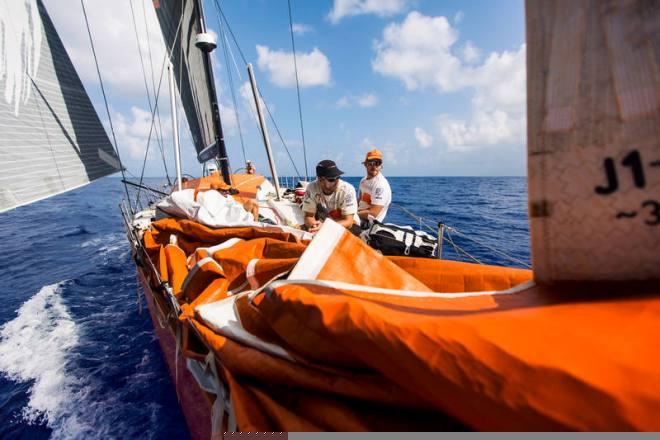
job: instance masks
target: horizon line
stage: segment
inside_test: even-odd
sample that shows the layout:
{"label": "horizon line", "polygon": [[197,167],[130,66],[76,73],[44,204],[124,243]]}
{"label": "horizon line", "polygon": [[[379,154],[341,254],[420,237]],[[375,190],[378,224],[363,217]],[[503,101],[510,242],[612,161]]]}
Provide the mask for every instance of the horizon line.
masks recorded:
{"label": "horizon line", "polygon": [[[472,178],[490,178],[513,177],[521,177],[527,178],[527,175],[387,175],[384,177],[391,178],[396,178],[400,177],[409,178],[427,178],[431,177],[434,178],[438,177],[447,178],[463,178],[467,177]],[[363,175],[358,175],[354,176],[350,175],[342,175],[341,178],[359,178],[366,177]],[[142,176],[145,178],[160,178],[165,179],[167,176]],[[278,176],[280,179],[285,178],[301,178],[298,176]],[[113,174],[106,177],[115,178],[122,178],[122,176]],[[272,179],[272,177],[264,175],[268,179]],[[174,178],[174,176],[170,176],[170,178]]]}

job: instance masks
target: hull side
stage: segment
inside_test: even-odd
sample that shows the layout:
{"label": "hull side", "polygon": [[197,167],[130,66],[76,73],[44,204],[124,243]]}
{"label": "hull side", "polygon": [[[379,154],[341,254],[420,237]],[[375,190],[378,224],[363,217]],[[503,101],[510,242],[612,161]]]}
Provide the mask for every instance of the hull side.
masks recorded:
{"label": "hull side", "polygon": [[[161,327],[158,316],[161,313],[154,302],[154,294],[142,270],[138,265],[138,277],[144,289],[146,300],[156,335],[168,367],[171,378],[176,390],[180,405],[185,417],[190,434],[192,439],[211,439],[211,405],[205,393],[198,385],[196,381],[186,366],[185,358],[180,352],[176,360],[176,345],[174,335],[166,328]],[[163,323],[166,319],[161,316]]]}

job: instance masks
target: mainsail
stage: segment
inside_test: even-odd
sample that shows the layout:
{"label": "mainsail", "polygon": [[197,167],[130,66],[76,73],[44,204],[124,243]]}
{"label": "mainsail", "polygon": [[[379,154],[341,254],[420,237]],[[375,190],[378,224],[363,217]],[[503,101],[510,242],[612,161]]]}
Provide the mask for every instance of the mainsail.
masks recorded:
{"label": "mainsail", "polygon": [[224,158],[220,165],[223,170],[223,176],[229,175],[224,149],[224,141],[219,118],[219,111],[208,51],[202,50],[196,45],[198,36],[205,32],[200,2],[193,0],[177,0],[165,2],[154,0],[154,5],[167,48],[171,53],[171,57],[182,103],[200,163],[215,158]]}
{"label": "mainsail", "polygon": [[120,170],[120,162],[41,0],[0,2],[0,124],[0,212],[33,202],[83,185]]}

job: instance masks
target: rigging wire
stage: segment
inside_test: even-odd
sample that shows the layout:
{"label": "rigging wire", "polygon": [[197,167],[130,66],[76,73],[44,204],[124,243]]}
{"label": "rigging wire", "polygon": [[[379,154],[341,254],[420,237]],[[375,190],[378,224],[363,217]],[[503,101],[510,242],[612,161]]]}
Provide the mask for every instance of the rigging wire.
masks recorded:
{"label": "rigging wire", "polygon": [[462,248],[456,244],[455,243],[452,238],[449,231],[447,231],[447,241],[451,244],[458,255],[462,255],[466,256],[474,261],[479,264],[483,264],[482,262],[475,257],[470,254]]}
{"label": "rigging wire", "polygon": [[[301,175],[297,168],[284,139],[274,118],[273,117],[264,97],[260,90],[257,88],[258,94],[264,104],[271,121],[275,128],[279,138],[282,143],[293,166],[299,178],[301,178]],[[218,1],[219,0],[214,0],[214,3],[228,29],[234,43],[238,50],[244,65],[248,64],[246,57],[241,49],[236,37]]]}
{"label": "rigging wire", "polygon": [[[148,135],[146,148],[139,181],[141,186],[143,182],[145,169],[150,146],[150,143],[154,129],[155,121],[155,107],[152,113],[152,122],[151,120],[149,135]],[[157,106],[160,93],[160,89],[162,84],[163,73],[161,70],[161,74],[158,86],[156,100],[156,106]],[[139,202],[141,188],[138,188],[137,192],[136,201],[136,209]],[[163,72],[165,65],[165,61],[163,64]],[[166,57],[164,61],[168,59]]]}
{"label": "rigging wire", "polygon": [[[482,264],[481,262],[459,246],[455,244],[449,233],[450,232],[454,233],[468,240],[486,248],[499,255],[509,260],[517,263],[526,268],[532,268],[529,264],[502,251],[487,244],[473,238],[452,227],[446,226],[445,230],[447,231],[447,237],[443,237],[445,241],[452,245],[457,252],[457,253],[462,254],[479,263]],[[392,206],[399,208],[414,219],[421,225],[425,227],[433,233],[437,233],[437,230],[427,224],[423,217],[418,216],[409,210],[402,206],[392,202]]]}
{"label": "rigging wire", "polygon": [[[224,34],[225,42],[227,45],[228,50],[233,62],[236,71],[238,76],[242,84],[244,80],[242,76],[241,71],[238,66],[232,50],[228,40],[225,32]],[[255,112],[256,108],[249,104],[245,105],[249,111],[251,117],[255,124],[257,132],[260,132],[260,127],[257,114]]]}
{"label": "rigging wire", "polygon": [[225,32],[224,27],[218,13],[216,8],[216,15],[221,32],[223,51],[226,62],[226,67],[228,79],[229,84],[234,108],[234,114],[236,119],[244,162],[247,163],[247,160],[243,135],[240,122],[240,119],[238,115],[238,108],[235,93],[232,73],[231,72],[230,62],[227,47]]}
{"label": "rigging wire", "polygon": [[531,268],[531,266],[525,262],[509,255],[495,248],[477,240],[457,230],[453,229],[453,233],[454,232],[463,238],[478,244],[500,255],[520,264],[527,268]]}
{"label": "rigging wire", "polygon": [[232,38],[238,50],[244,64],[247,65],[248,63],[246,58],[239,45],[237,40],[221,7],[219,4],[218,0],[214,0],[214,3],[217,9],[221,15],[223,19],[226,24]]}
{"label": "rigging wire", "polygon": [[[151,137],[152,135],[155,123],[155,111],[151,116],[151,120],[150,129],[147,141],[147,145],[146,149],[140,177],[140,185],[142,185],[144,176],[144,172],[146,165],[147,157],[149,150]],[[162,83],[166,62],[171,58],[173,49],[165,50],[166,51],[161,68],[161,72],[155,99],[155,108],[158,109],[158,102],[160,95],[160,90]],[[172,49],[174,47],[179,36],[181,26],[183,18],[183,15],[182,15],[177,26],[174,41],[172,45]],[[138,188],[136,199],[136,209],[139,202],[139,199],[141,188]]]}
{"label": "rigging wire", "polygon": [[288,7],[290,27],[290,31],[293,55],[297,94],[300,124],[303,148],[304,161],[305,175],[306,179],[309,180],[309,176],[308,172],[306,150],[305,137],[303,123],[301,100],[300,91],[298,71],[293,28],[292,13],[291,4],[291,0],[288,0]]}
{"label": "rigging wire", "polygon": [[[151,77],[151,81],[152,91],[155,97],[156,90],[152,52],[150,41],[150,31],[148,23],[145,3],[143,0],[142,5],[143,15],[147,40],[147,44]],[[160,134],[161,143],[164,138],[162,125],[159,108],[156,108],[156,115],[158,122],[158,129],[157,134]],[[165,168],[167,181],[169,186],[173,185],[172,184],[166,164],[165,163]]]}
{"label": "rigging wire", "polygon": [[258,86],[257,87],[257,91],[272,122],[275,128],[279,138],[293,166],[298,177],[302,179],[301,174],[298,169],[295,163],[279,129],[272,115],[269,107],[266,103],[264,98]]}
{"label": "rigging wire", "polygon": [[[152,114],[154,110],[152,106],[150,93],[147,81],[146,72],[144,66],[144,62],[140,45],[140,41],[136,23],[134,10],[133,5],[133,0],[129,0],[133,24],[140,61],[144,84],[147,95],[148,103],[150,111]],[[162,142],[158,135],[158,130],[156,130],[156,139],[161,155],[167,178],[169,184],[171,185],[164,152]]]}
{"label": "rigging wire", "polygon": [[[241,71],[238,66],[232,49],[226,34],[223,29],[222,35],[224,38],[224,44],[226,44],[228,51],[241,84],[244,80]],[[258,121],[258,117],[256,113],[255,114],[256,106],[254,109],[253,106],[248,104],[244,106],[246,106],[255,124],[258,133],[261,129]],[[216,15],[218,15],[218,11],[216,7]],[[294,167],[295,169],[295,163],[293,163]]]}
{"label": "rigging wire", "polygon": [[[95,62],[97,73],[99,79],[105,106],[113,139],[115,152],[119,161],[120,169],[123,179],[125,179],[124,167],[121,159],[110,112],[102,78],[99,67],[89,23],[84,4],[84,0],[81,0],[81,4],[85,21]],[[127,186],[125,183],[124,186],[128,200],[130,200],[130,197]],[[130,213],[134,215],[134,210]]]}

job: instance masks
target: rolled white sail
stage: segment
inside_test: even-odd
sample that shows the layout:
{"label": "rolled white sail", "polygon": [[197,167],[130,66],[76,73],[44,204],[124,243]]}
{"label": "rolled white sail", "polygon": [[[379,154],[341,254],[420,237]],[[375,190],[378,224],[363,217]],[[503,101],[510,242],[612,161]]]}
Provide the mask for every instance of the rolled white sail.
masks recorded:
{"label": "rolled white sail", "polygon": [[44,6],[40,0],[0,2],[0,212],[33,202],[83,185],[119,170],[120,166],[117,156]]}

